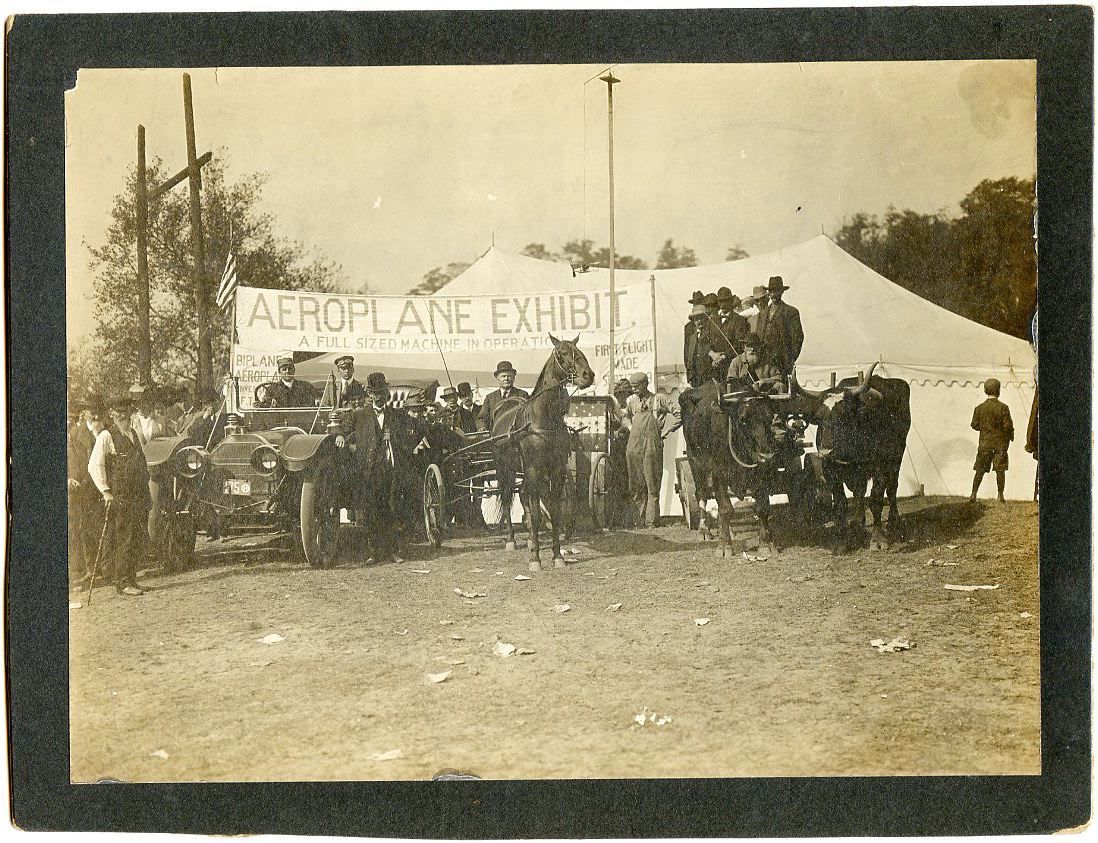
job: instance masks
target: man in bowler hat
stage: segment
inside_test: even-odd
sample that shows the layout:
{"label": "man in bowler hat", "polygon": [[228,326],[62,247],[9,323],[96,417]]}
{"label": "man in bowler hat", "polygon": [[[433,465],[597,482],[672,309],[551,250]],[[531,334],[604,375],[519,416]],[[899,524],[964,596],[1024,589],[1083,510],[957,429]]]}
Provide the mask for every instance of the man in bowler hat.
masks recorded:
{"label": "man in bowler hat", "polygon": [[503,360],[498,363],[494,372],[499,388],[493,391],[486,396],[477,419],[478,431],[491,431],[495,413],[502,402],[515,397],[526,399],[530,397],[529,393],[513,385],[517,372],[509,361]]}
{"label": "man in bowler hat", "polygon": [[365,386],[367,405],[343,416],[334,444],[338,448],[350,447],[354,451],[356,509],[366,515],[371,557],[375,562],[402,561],[398,551],[397,532],[398,524],[394,510],[400,491],[398,472],[409,468],[414,447],[415,429],[405,412],[388,404],[390,396],[389,387],[383,372],[374,372],[368,376]]}

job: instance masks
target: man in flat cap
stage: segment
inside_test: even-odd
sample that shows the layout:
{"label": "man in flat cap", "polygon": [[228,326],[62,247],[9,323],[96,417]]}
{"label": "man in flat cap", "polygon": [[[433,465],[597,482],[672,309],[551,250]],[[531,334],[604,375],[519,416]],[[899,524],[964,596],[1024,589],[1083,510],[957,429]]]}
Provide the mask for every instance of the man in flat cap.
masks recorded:
{"label": "man in flat cap", "polygon": [[996,378],[988,378],[984,384],[984,391],[988,398],[975,408],[970,426],[979,433],[978,449],[974,465],[975,474],[969,501],[975,501],[984,476],[990,469],[996,472],[998,502],[1004,502],[1005,476],[1008,466],[1008,447],[1015,435],[1009,407],[999,400],[1001,385]]}
{"label": "man in flat cap", "polygon": [[[663,472],[663,438],[681,424],[680,407],[666,394],[649,392],[647,373],[637,372],[628,376],[634,392],[627,400],[624,423],[628,425],[629,435],[626,450],[630,487],[639,522],[649,528],[658,526],[660,490]],[[667,424],[667,416],[672,416],[673,424]]]}
{"label": "man in flat cap", "polygon": [[766,350],[766,357],[769,363],[777,368],[786,377],[791,373],[800,353],[804,338],[799,311],[794,307],[782,301],[783,293],[790,288],[785,285],[781,276],[772,276],[769,280],[767,288],[768,304],[760,310],[756,330]]}
{"label": "man in flat cap", "polygon": [[277,356],[278,380],[264,385],[257,390],[257,400],[255,406],[263,408],[306,408],[316,406],[319,397],[314,387],[306,381],[297,380],[295,376],[296,370],[292,353],[287,352]]}
{"label": "man in flat cap", "polygon": [[364,387],[354,376],[354,358],[350,355],[342,355],[334,361],[339,376],[336,381],[335,388],[334,407],[343,408],[362,405],[366,400],[366,395]]}
{"label": "man in flat cap", "polygon": [[503,360],[498,363],[494,372],[499,388],[493,391],[486,396],[477,419],[478,430],[491,432],[495,413],[502,402],[511,398],[517,398],[529,399],[530,395],[526,391],[514,386],[514,380],[517,373],[509,361]]}
{"label": "man in flat cap", "polygon": [[106,506],[106,528],[101,565],[107,565],[116,590],[120,595],[135,596],[143,594],[136,581],[137,566],[144,561],[148,541],[147,524],[151,503],[147,465],[137,434],[131,425],[132,401],[129,396],[119,396],[109,403],[110,424],[99,433],[89,459],[89,473]]}

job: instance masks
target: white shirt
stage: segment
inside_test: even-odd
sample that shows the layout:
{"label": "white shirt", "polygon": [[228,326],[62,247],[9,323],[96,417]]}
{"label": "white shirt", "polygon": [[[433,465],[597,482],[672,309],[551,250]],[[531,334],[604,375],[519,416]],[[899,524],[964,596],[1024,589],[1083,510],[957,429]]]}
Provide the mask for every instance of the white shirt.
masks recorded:
{"label": "white shirt", "polygon": [[112,435],[108,429],[104,429],[98,435],[90,456],[88,467],[89,474],[101,493],[109,490],[109,482],[107,476],[106,465],[107,457],[117,454]]}
{"label": "white shirt", "polygon": [[154,416],[142,417],[138,412],[133,419],[133,424],[138,427],[143,440],[147,442],[161,433],[159,428],[158,421]]}

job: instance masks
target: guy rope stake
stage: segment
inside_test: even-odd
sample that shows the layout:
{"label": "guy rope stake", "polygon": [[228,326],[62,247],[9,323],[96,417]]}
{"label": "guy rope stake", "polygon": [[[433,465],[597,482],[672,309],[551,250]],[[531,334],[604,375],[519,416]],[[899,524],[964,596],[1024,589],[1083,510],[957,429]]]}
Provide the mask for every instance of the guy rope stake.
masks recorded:
{"label": "guy rope stake", "polygon": [[88,591],[86,599],[86,604],[90,607],[91,600],[96,578],[101,560],[107,531],[112,503],[111,501],[106,501],[104,511],[103,525],[99,539],[97,551],[88,585]]}

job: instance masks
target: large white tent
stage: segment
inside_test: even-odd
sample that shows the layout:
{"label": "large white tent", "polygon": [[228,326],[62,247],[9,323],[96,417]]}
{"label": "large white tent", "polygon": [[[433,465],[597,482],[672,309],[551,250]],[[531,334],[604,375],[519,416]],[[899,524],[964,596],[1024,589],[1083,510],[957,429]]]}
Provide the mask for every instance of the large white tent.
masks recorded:
{"label": "large white tent", "polygon": [[[912,386],[912,426],[901,478],[900,494],[967,495],[970,489],[977,434],[968,426],[974,406],[984,399],[982,383],[991,376],[1002,382],[1002,400],[1009,405],[1017,433],[1012,448],[1006,495],[1017,500],[1032,497],[1036,464],[1022,448],[1034,390],[1035,356],[1029,344],[950,312],[902,288],[850,256],[824,235],[787,248],[733,262],[668,270],[617,270],[616,284],[625,285],[654,281],[659,388],[672,392],[683,386],[682,329],[689,311],[688,300],[695,289],[710,293],[725,285],[741,297],[773,275],[781,275],[790,288],[784,300],[799,309],[806,338],[798,364],[798,377],[806,386],[825,387],[834,372],[839,379],[864,371],[875,361],[879,375],[906,379]],[[592,289],[608,284],[609,271],[601,267],[575,273],[569,265],[507,253],[494,247],[439,292],[444,295],[532,292],[542,290]],[[681,439],[671,438],[666,446],[665,512],[678,512],[673,496],[674,458],[684,452]],[[983,496],[994,496],[994,481],[989,478],[982,489]]]}

